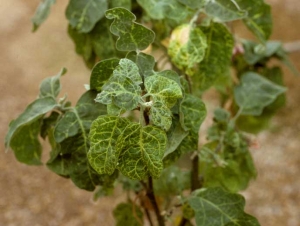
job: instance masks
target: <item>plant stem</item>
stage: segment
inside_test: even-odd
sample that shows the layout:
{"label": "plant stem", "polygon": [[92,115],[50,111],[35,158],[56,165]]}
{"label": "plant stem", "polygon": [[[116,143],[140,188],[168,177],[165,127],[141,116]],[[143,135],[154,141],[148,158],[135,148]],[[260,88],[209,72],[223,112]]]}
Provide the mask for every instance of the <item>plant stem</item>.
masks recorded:
{"label": "plant stem", "polygon": [[148,183],[147,196],[149,199],[154,209],[155,214],[157,218],[158,224],[160,226],[165,226],[164,218],[163,217],[160,213],[159,207],[156,201],[153,189],[153,182],[152,177],[149,177],[148,179]]}
{"label": "plant stem", "polygon": [[201,188],[201,182],[199,178],[199,158],[198,154],[192,159],[192,163],[191,180],[191,191],[193,191],[199,188]]}

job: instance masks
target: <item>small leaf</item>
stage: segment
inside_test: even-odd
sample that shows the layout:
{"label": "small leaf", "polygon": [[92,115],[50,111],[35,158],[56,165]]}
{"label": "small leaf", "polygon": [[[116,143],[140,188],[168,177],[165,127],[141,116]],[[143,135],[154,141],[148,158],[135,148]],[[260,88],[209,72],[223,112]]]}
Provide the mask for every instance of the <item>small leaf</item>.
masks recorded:
{"label": "small leaf", "polygon": [[42,0],[37,8],[35,13],[31,20],[33,24],[33,28],[32,31],[35,32],[39,27],[47,18],[49,16],[51,7],[56,3],[56,0]]}
{"label": "small leaf", "polygon": [[242,115],[260,115],[265,107],[272,103],[278,96],[286,91],[287,89],[274,83],[253,72],[246,72],[241,78],[241,82],[234,90],[234,94],[235,100],[238,105],[242,110]]}
{"label": "small leaf", "polygon": [[207,46],[206,37],[199,28],[194,28],[188,24],[184,24],[174,29],[172,33],[168,49],[168,53],[171,58],[172,62],[180,69],[190,76],[194,74],[195,66],[196,64],[200,63],[203,59],[205,55],[205,50]]}
{"label": "small leaf", "polygon": [[165,132],[157,127],[151,126],[142,127],[139,123],[130,123],[126,128],[118,139],[117,144],[118,153],[120,153],[118,168],[124,175],[132,179],[143,179],[147,176],[149,171],[151,177],[158,178],[163,168],[163,163],[162,161],[166,147],[167,138]]}
{"label": "small leaf", "polygon": [[212,188],[196,190],[193,194],[189,197],[188,202],[192,208],[195,212],[195,218],[197,226],[225,226],[229,225],[240,226],[258,226],[260,225],[256,219],[250,215],[249,215],[244,212],[245,200],[241,195],[237,194],[232,194],[227,192],[222,189],[217,187],[218,188]]}
{"label": "small leaf", "polygon": [[243,10],[241,10],[235,0],[214,0],[208,2],[205,7],[205,13],[207,14],[215,20],[213,21],[222,22],[226,22],[241,19],[246,17],[247,15],[247,11]]}
{"label": "small leaf", "polygon": [[127,58],[136,63],[139,69],[139,72],[145,80],[146,76],[147,77],[152,75],[155,74],[154,68],[155,64],[155,60],[153,56],[146,54],[142,52],[136,53],[135,51],[131,51],[133,52],[128,53],[126,57]]}
{"label": "small leaf", "polygon": [[40,98],[48,96],[55,98],[57,97],[61,90],[60,80],[61,76],[65,74],[66,73],[66,69],[64,67],[56,76],[45,78],[40,85],[40,92],[39,96]]}
{"label": "small leaf", "polygon": [[88,153],[88,159],[92,167],[100,174],[112,174],[117,166],[117,164],[120,153],[121,152],[116,149],[117,139],[123,132],[125,128],[130,122],[129,120],[121,117],[103,115],[105,116],[100,116],[92,123],[90,131],[90,149]]}
{"label": "small leaf", "polygon": [[87,33],[91,31],[95,25],[104,15],[108,7],[107,1],[105,0],[70,0],[70,1],[66,10],[66,16],[69,21],[70,25],[77,30],[82,33]]}
{"label": "small leaf", "polygon": [[109,19],[115,19],[111,25],[110,30],[114,35],[119,36],[116,45],[118,50],[123,51],[131,51],[144,50],[154,41],[155,35],[153,31],[147,28],[142,25],[135,22],[136,18],[131,12],[124,8],[114,8],[106,11],[106,17]]}
{"label": "small leaf", "polygon": [[256,35],[259,40],[263,43],[269,38],[272,32],[272,24],[271,7],[262,0],[235,0],[238,4],[242,10],[246,10],[248,13],[248,17],[243,20],[247,27]]}
{"label": "small leaf", "polygon": [[121,59],[118,65],[113,72],[113,75],[108,81],[102,88],[102,92],[97,95],[96,101],[108,105],[112,104],[123,110],[132,110],[137,107],[141,97],[141,89],[140,84],[142,83],[142,79],[139,74],[139,70],[136,64],[130,60],[126,59]]}
{"label": "small leaf", "polygon": [[143,218],[143,213],[139,207],[132,203],[120,203],[113,211],[113,215],[116,220],[116,226],[138,226],[142,226]]}
{"label": "small leaf", "polygon": [[232,35],[231,34],[224,25],[217,23],[211,23],[210,27],[201,27],[202,32],[207,36],[207,44],[208,44],[205,55],[204,60],[200,63],[199,67],[199,71],[198,75],[194,75],[199,78],[199,86],[197,89],[205,90],[215,83],[216,80],[222,76],[229,74],[233,45],[234,44]]}
{"label": "small leaf", "polygon": [[102,86],[104,85],[111,76],[113,74],[113,70],[118,66],[119,62],[119,60],[117,59],[106,59],[108,60],[103,60],[96,64],[93,68],[91,73],[90,82],[90,89],[98,91],[101,91]]}
{"label": "small leaf", "polygon": [[193,131],[193,132],[197,134],[201,125],[204,120],[206,116],[206,109],[205,105],[202,101],[202,100],[190,94],[186,94],[180,105],[181,119],[181,124],[186,128]]}

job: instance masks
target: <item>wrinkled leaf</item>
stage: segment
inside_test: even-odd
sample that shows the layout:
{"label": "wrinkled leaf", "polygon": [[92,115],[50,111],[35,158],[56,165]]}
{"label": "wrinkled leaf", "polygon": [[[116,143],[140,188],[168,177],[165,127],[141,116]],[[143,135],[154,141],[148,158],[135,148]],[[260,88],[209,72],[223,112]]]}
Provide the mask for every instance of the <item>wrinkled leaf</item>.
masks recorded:
{"label": "wrinkled leaf", "polygon": [[256,219],[250,215],[249,215],[244,212],[245,202],[244,198],[238,194],[232,194],[227,192],[222,189],[217,187],[218,188],[212,188],[196,190],[193,194],[189,197],[188,202],[192,208],[195,212],[195,218],[197,226],[225,226],[229,225],[236,226],[258,226],[260,225]]}
{"label": "wrinkled leaf", "polygon": [[111,25],[110,30],[114,35],[119,36],[118,41],[117,39],[116,45],[117,49],[121,51],[132,51],[143,50],[147,48],[154,40],[155,36],[154,32],[140,24],[134,22],[136,19],[135,15],[131,13],[131,12],[124,8],[114,8],[106,11],[106,17],[109,19],[115,19]]}
{"label": "wrinkled leaf", "polygon": [[42,23],[47,19],[50,13],[51,8],[56,2],[56,0],[42,0],[37,8],[35,13],[31,20],[33,24],[33,32],[37,30]]}
{"label": "wrinkled leaf", "polygon": [[104,15],[108,7],[107,1],[105,0],[70,0],[70,1],[66,10],[66,16],[69,21],[70,25],[77,30],[82,33],[87,33],[91,31],[95,25]]}
{"label": "wrinkled leaf", "polygon": [[247,115],[260,115],[265,107],[272,103],[278,96],[286,91],[286,88],[278,85],[264,78],[258,74],[252,72],[248,72],[241,77],[241,81],[240,85],[236,86],[234,90],[234,94],[235,100],[238,105],[242,110],[242,114]]}

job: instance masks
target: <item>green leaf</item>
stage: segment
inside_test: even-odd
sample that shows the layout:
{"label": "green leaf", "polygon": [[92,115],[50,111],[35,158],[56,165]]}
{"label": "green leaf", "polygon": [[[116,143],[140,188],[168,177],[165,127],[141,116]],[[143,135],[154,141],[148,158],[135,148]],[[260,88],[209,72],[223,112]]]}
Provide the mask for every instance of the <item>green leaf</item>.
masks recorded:
{"label": "green leaf", "polygon": [[132,51],[143,50],[147,48],[154,40],[155,36],[154,32],[140,24],[134,22],[136,19],[135,15],[131,13],[131,12],[124,8],[114,8],[106,11],[106,17],[109,19],[115,19],[111,25],[110,30],[114,35],[119,36],[118,41],[117,39],[116,45],[117,49],[121,51]]}
{"label": "green leaf", "polygon": [[82,33],[87,33],[91,31],[95,25],[104,15],[108,7],[107,1],[105,0],[70,0],[70,1],[66,10],[66,16],[69,21],[70,25],[77,30]]}
{"label": "green leaf", "polygon": [[123,133],[124,129],[130,122],[129,120],[121,117],[103,115],[105,116],[100,116],[92,123],[90,131],[90,149],[88,153],[88,159],[92,167],[100,174],[112,174],[117,166],[119,156],[120,152],[116,147],[118,137]]}
{"label": "green leaf", "polygon": [[185,24],[178,27],[173,30],[170,41],[168,49],[168,53],[172,61],[178,68],[182,70],[187,74],[191,76],[195,73],[195,66],[202,61],[205,55],[205,50],[207,47],[206,37],[199,28],[192,28],[190,24]]}
{"label": "green leaf", "polygon": [[258,226],[260,225],[256,219],[250,215],[249,215],[244,212],[245,200],[241,195],[237,194],[232,194],[227,192],[220,188],[210,188],[204,189],[197,190],[189,197],[188,201],[190,205],[195,212],[195,218],[197,226],[225,226],[229,225],[236,226]]}
{"label": "green leaf", "polygon": [[66,73],[66,69],[64,67],[56,76],[45,78],[40,85],[40,92],[39,96],[40,98],[49,96],[55,98],[57,97],[61,90],[60,80],[61,76],[65,74]]}
{"label": "green leaf", "polygon": [[119,59],[106,59],[108,60],[103,60],[96,64],[93,68],[91,73],[90,82],[90,89],[98,91],[101,91],[102,86],[104,85],[111,76],[113,74],[113,70],[117,67],[119,63]]}
{"label": "green leaf", "polygon": [[56,2],[56,0],[42,0],[37,8],[35,13],[31,20],[33,24],[33,28],[32,30],[33,32],[37,30],[42,23],[46,20],[50,13],[50,10],[53,4],[54,5]]}
{"label": "green leaf", "polygon": [[207,36],[207,47],[204,59],[199,66],[199,74],[194,76],[197,76],[199,80],[199,84],[197,84],[197,89],[205,90],[215,83],[216,80],[222,76],[229,74],[233,46],[234,44],[233,39],[231,34],[224,25],[217,23],[211,23],[210,27],[201,27],[202,32]]}
{"label": "green leaf", "polygon": [[108,8],[113,8],[120,7],[125,8],[129,10],[131,10],[132,5],[131,0],[110,0],[110,7]]}
{"label": "green leaf", "polygon": [[57,122],[57,121],[60,116],[61,115],[57,112],[53,111],[54,112],[51,112],[50,116],[43,119],[42,122],[40,134],[43,139],[47,139],[45,138],[49,135],[49,131],[54,128],[54,127]]}
{"label": "green leaf", "polygon": [[214,19],[214,21],[221,22],[226,22],[241,19],[246,17],[247,15],[247,11],[243,10],[241,10],[239,6],[236,2],[235,0],[211,0],[206,4],[205,9],[205,13]]}
{"label": "green leaf", "polygon": [[181,119],[181,123],[183,127],[193,131],[194,133],[198,133],[200,127],[206,116],[206,109],[205,105],[202,100],[190,94],[186,94],[180,105]]}
{"label": "green leaf", "polygon": [[183,140],[178,148],[181,154],[198,150],[198,139],[199,135],[198,132],[196,133],[191,130],[189,133]]}
{"label": "green leaf", "polygon": [[137,0],[138,4],[142,6],[150,17],[153,19],[157,20],[161,20],[167,18],[175,21],[179,23],[185,20],[190,14],[189,10],[187,7],[176,0],[150,0],[152,1],[144,0]]}
{"label": "green leaf", "polygon": [[199,9],[206,5],[207,4],[207,0],[176,0],[179,2],[193,9]]}
{"label": "green leaf", "polygon": [[286,88],[278,85],[264,78],[258,74],[251,72],[247,72],[241,77],[241,81],[240,85],[236,86],[234,90],[234,94],[235,100],[237,104],[241,109],[243,115],[260,115],[265,107],[272,103],[278,96],[286,91]]}
{"label": "green leaf", "polygon": [[40,119],[43,115],[52,110],[56,107],[58,106],[56,102],[53,98],[48,96],[49,97],[46,97],[40,98],[31,103],[19,117],[10,123],[8,132],[5,139],[5,145],[8,149],[9,147],[11,142],[18,134],[18,136],[22,135],[18,131],[28,124],[30,124]]}
{"label": "green leaf", "polygon": [[143,213],[139,207],[134,204],[130,203],[120,203],[113,211],[113,215],[116,220],[116,226],[123,226],[127,225],[134,226],[142,226],[141,222],[143,222]]}
{"label": "green leaf", "polygon": [[126,128],[118,139],[117,144],[118,153],[120,153],[118,168],[124,175],[132,179],[144,179],[150,173],[151,177],[158,178],[163,168],[163,163],[162,161],[166,147],[167,139],[165,132],[157,127],[151,126],[142,127],[139,123],[130,123]]}
{"label": "green leaf", "polygon": [[117,106],[118,108],[126,110],[132,110],[137,107],[141,97],[141,89],[140,84],[142,83],[142,79],[139,73],[139,70],[136,64],[130,60],[126,59],[121,59],[118,66],[114,69],[112,77],[108,81],[102,88],[102,92],[97,95],[96,101],[107,105],[112,104]]}
{"label": "green leaf", "polygon": [[136,53],[135,51],[131,51],[133,52],[128,53],[126,57],[127,58],[136,63],[139,69],[139,72],[145,80],[146,76],[147,77],[152,75],[155,74],[154,68],[155,64],[155,60],[153,56],[146,54],[142,52]]}
{"label": "green leaf", "polygon": [[242,10],[246,10],[248,13],[248,17],[243,20],[246,25],[257,37],[260,41],[264,43],[270,36],[272,32],[272,22],[271,7],[262,0],[235,0],[238,4]]}

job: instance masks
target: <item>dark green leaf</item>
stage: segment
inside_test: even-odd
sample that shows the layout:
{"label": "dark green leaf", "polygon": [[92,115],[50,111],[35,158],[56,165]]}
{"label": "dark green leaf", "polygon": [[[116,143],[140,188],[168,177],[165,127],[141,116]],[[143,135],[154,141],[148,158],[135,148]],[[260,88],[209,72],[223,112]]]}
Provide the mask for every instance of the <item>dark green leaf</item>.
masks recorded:
{"label": "dark green leaf", "polygon": [[113,215],[116,220],[116,226],[142,226],[143,218],[143,214],[139,207],[135,204],[129,203],[120,203],[113,211]]}
{"label": "dark green leaf", "polygon": [[127,58],[136,63],[139,69],[139,72],[145,80],[146,76],[147,77],[152,75],[155,74],[154,68],[155,64],[155,60],[153,56],[146,54],[142,52],[137,53],[134,51],[129,53],[128,53],[126,57]]}
{"label": "dark green leaf", "polygon": [[239,107],[241,108],[242,114],[247,115],[260,115],[265,107],[272,103],[278,96],[286,91],[287,89],[274,83],[253,72],[248,72],[243,75],[241,79],[241,84],[234,88],[234,94],[235,100]]}
{"label": "dark green leaf", "polygon": [[132,179],[143,179],[150,173],[151,177],[158,178],[163,168],[163,163],[162,161],[166,147],[167,139],[165,132],[157,127],[151,126],[142,127],[139,123],[130,123],[126,128],[118,139],[117,144],[118,153],[120,153],[118,168],[124,175]]}
{"label": "dark green leaf", "polygon": [[90,89],[92,90],[101,91],[102,86],[104,85],[111,76],[113,74],[113,70],[118,66],[119,62],[119,60],[117,59],[106,59],[108,60],[103,60],[98,63],[93,67],[90,79]]}
{"label": "dark green leaf", "polygon": [[126,8],[126,9],[131,10],[132,5],[131,0],[110,0],[110,6],[109,8],[121,7]]}
{"label": "dark green leaf", "polygon": [[49,132],[50,129],[54,128],[55,125],[60,115],[60,114],[54,111],[50,114],[50,116],[43,119],[40,133],[41,137],[44,139],[48,136]]}
{"label": "dark green leaf", "polygon": [[39,96],[40,98],[49,96],[54,98],[55,99],[57,97],[61,90],[60,80],[61,76],[65,74],[66,73],[66,69],[64,67],[56,76],[45,78],[40,85],[40,92]]}
{"label": "dark green leaf", "polygon": [[154,40],[155,36],[154,32],[140,24],[134,22],[136,19],[135,15],[131,13],[131,12],[124,8],[116,8],[107,10],[105,15],[109,19],[115,19],[111,25],[110,30],[114,35],[119,36],[116,45],[117,49],[121,51],[132,51],[143,50],[147,48]]}
{"label": "dark green leaf", "polygon": [[225,226],[229,225],[236,226],[258,226],[260,225],[257,220],[253,217],[249,215],[244,212],[245,200],[241,195],[237,194],[232,194],[227,192],[220,188],[210,188],[204,189],[197,190],[189,197],[188,201],[190,205],[195,212],[195,217],[197,226]]}
{"label": "dark green leaf", "polygon": [[95,25],[104,15],[108,7],[107,1],[105,0],[70,0],[70,1],[66,10],[66,16],[69,21],[70,25],[77,30],[82,33],[87,33],[91,31]]}
{"label": "dark green leaf", "polygon": [[271,7],[262,0],[235,0],[238,4],[242,10],[244,10],[248,12],[248,16],[244,20],[244,22],[249,29],[254,33],[261,42],[265,42],[270,36],[272,32],[272,24]]}
{"label": "dark green leaf", "polygon": [[33,32],[37,30],[42,23],[46,20],[50,13],[51,6],[55,4],[56,0],[42,0],[39,5],[34,15],[31,20],[33,24]]}
{"label": "dark green leaf", "polygon": [[201,63],[199,67],[199,75],[194,75],[199,77],[199,83],[196,88],[199,89],[204,90],[210,87],[220,77],[229,74],[233,45],[233,40],[232,36],[225,26],[221,24],[217,23],[211,23],[210,27],[201,27],[202,32],[207,36],[207,43],[208,47],[207,47],[204,59]]}

